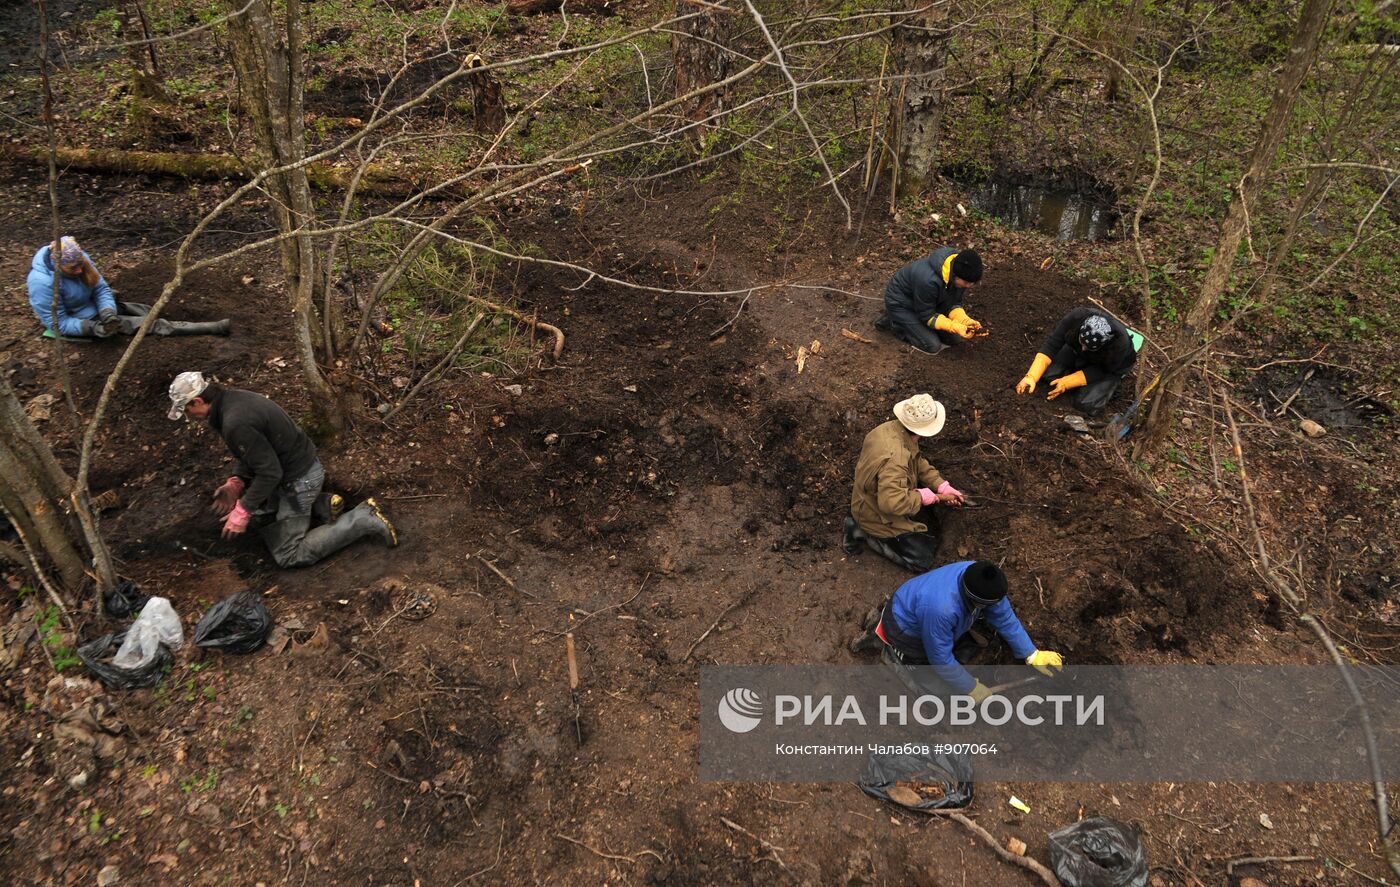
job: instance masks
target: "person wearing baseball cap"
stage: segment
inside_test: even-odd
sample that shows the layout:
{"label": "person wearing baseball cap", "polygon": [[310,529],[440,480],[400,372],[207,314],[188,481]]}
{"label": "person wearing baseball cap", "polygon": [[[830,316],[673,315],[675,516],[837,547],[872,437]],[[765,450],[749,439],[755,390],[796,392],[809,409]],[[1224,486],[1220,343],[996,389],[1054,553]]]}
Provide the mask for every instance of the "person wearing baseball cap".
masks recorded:
{"label": "person wearing baseball cap", "polygon": [[[266,397],[252,392],[216,385],[199,372],[180,373],[169,387],[171,421],[185,417],[205,421],[222,436],[236,460],[234,472],[214,493],[211,509],[223,518],[223,537],[230,540],[243,534],[256,519],[260,534],[277,564],[283,568],[311,565],[360,539],[374,536],[392,548],[399,543],[395,528],[373,497],[340,515],[340,495],[323,495],[324,471],[312,441],[284,410]],[[313,517],[324,522],[312,528]]]}
{"label": "person wearing baseball cap", "polygon": [[884,294],[885,310],[875,321],[876,329],[891,332],[920,351],[935,355],[952,343],[987,334],[982,324],[969,316],[962,305],[967,292],[983,278],[983,263],[976,250],[944,247],[903,267],[889,281]]}
{"label": "person wearing baseball cap", "polygon": [[997,565],[988,561],[961,561],[927,572],[905,582],[885,604],[875,628],[851,644],[852,651],[880,648],[883,660],[916,689],[928,689],[910,668],[931,666],[934,675],[954,694],[969,695],[979,702],[992,694],[985,684],[973,677],[955,656],[954,646],[980,616],[999,634],[1019,660],[1048,676],[1063,668],[1063,657],[1056,652],[1037,649],[1010,604],[1007,577]]}
{"label": "person wearing baseball cap", "polygon": [[1018,394],[1031,394],[1042,379],[1050,382],[1047,399],[1054,400],[1066,392],[1073,391],[1071,402],[1076,409],[1088,416],[1096,416],[1104,410],[1116,392],[1123,378],[1134,366],[1137,356],[1133,339],[1127,327],[1107,312],[1080,306],[1066,314],[1048,335],[1027,372],[1014,388]]}
{"label": "person wearing baseball cap", "polygon": [[856,468],[849,516],[844,521],[843,548],[850,555],[858,554],[867,546],[898,565],[918,574],[932,568],[939,542],[934,504],[961,505],[965,495],[944,479],[919,452],[919,439],[937,436],[946,421],[946,408],[925,392],[896,403],[893,409],[894,419],[885,422],[866,435]]}
{"label": "person wearing baseball cap", "polygon": [[[40,248],[33,258],[27,284],[31,308],[49,335],[60,335],[66,338],[107,338],[116,334],[133,335],[151,309],[149,305],[120,301],[87,254],[72,236],[62,236],[59,241]],[[159,318],[151,324],[150,333],[154,335],[229,335],[231,328],[229,319],[204,323],[173,321]]]}

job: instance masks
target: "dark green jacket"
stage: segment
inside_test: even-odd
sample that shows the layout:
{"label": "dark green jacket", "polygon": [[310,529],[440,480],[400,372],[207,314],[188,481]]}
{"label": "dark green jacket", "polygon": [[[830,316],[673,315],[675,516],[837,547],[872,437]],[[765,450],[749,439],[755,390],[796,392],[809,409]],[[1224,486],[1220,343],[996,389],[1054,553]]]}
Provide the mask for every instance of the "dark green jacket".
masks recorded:
{"label": "dark green jacket", "polygon": [[252,512],[263,506],[279,485],[296,480],[308,472],[317,461],[316,447],[281,407],[262,395],[239,389],[221,389],[213,395],[208,419],[210,426],[222,436],[236,460],[235,474],[246,481],[247,487],[241,500],[245,509]]}

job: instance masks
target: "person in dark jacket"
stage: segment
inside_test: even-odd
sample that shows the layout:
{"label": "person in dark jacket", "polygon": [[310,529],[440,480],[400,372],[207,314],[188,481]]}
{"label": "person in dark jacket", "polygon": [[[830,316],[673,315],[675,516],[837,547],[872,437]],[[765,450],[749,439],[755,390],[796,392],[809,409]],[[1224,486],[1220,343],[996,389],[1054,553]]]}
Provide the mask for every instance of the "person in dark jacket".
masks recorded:
{"label": "person in dark jacket", "polygon": [[[374,535],[392,548],[398,542],[395,529],[374,498],[337,517],[339,496],[323,496],[324,471],[311,440],[276,403],[256,393],[214,385],[198,372],[185,372],[176,377],[169,390],[172,405],[167,417],[204,419],[222,436],[236,460],[235,472],[214,492],[212,509],[223,517],[223,537],[233,539],[246,531],[253,517],[259,517],[261,534],[276,563],[284,568],[311,565],[357,540]],[[334,521],[312,528],[313,515]]]}
{"label": "person in dark jacket", "polygon": [[852,650],[881,649],[883,659],[907,682],[918,680],[908,668],[931,665],[933,673],[953,693],[971,696],[980,703],[991,691],[969,673],[954,655],[954,646],[980,615],[1005,640],[1015,657],[1048,676],[1063,667],[1063,657],[1057,652],[1039,650],[1026,632],[1007,597],[1008,585],[1004,572],[989,561],[962,561],[943,566],[904,582],[884,607],[874,629],[852,643]]}
{"label": "person in dark jacket", "polygon": [[894,418],[866,434],[856,467],[849,515],[844,522],[843,548],[850,555],[858,554],[867,546],[901,567],[919,574],[931,568],[939,545],[938,516],[933,506],[940,503],[951,506],[961,505],[966,496],[950,484],[919,452],[919,440],[937,435],[945,423],[946,409],[925,392],[894,404]]}
{"label": "person in dark jacket", "polygon": [[[42,247],[34,256],[27,282],[30,305],[36,316],[48,332],[70,338],[106,338],[115,334],[133,335],[151,309],[150,305],[118,301],[113,291],[74,238],[65,236],[57,243]],[[230,320],[202,323],[171,321],[161,318],[152,323],[150,332],[155,335],[228,335],[231,328]],[[59,288],[55,299],[55,279]]]}
{"label": "person in dark jacket", "polygon": [[1075,408],[1086,415],[1095,416],[1103,411],[1116,392],[1124,376],[1135,364],[1137,355],[1130,333],[1122,323],[1107,313],[1080,306],[1067,313],[1046,338],[1026,374],[1016,386],[1016,393],[1031,394],[1043,378],[1050,382],[1047,399],[1052,400],[1069,391],[1073,391],[1072,402]]}
{"label": "person in dark jacket", "polygon": [[968,316],[963,306],[966,292],[982,279],[983,267],[979,254],[973,249],[960,250],[944,247],[903,267],[890,280],[884,293],[885,311],[875,322],[875,328],[892,332],[903,341],[926,353],[935,354],[958,341],[985,334],[981,323]]}

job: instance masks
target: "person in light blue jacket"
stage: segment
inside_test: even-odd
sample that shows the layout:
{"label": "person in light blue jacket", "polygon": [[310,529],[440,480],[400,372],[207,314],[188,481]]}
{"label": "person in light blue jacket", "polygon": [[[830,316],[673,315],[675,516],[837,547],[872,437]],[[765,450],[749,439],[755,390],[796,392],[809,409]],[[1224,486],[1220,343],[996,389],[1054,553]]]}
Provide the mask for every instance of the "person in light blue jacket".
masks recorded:
{"label": "person in light blue jacket", "polygon": [[954,656],[954,643],[969,630],[979,614],[1000,634],[1016,658],[1048,675],[1064,666],[1060,653],[1037,650],[1013,609],[1007,595],[1008,584],[1003,570],[988,561],[961,561],[919,575],[901,585],[887,605],[871,634],[852,645],[854,650],[878,647],[891,666],[931,666],[936,676],[956,694],[970,695],[979,702],[990,694],[990,690],[970,674]]}
{"label": "person in light blue jacket", "polygon": [[[151,309],[149,305],[118,301],[112,289],[74,238],[65,235],[58,243],[44,246],[34,256],[27,282],[31,308],[47,332],[70,338],[105,338],[118,334],[133,335]],[[156,319],[149,331],[156,335],[229,335],[231,325],[227,319],[209,323],[194,323]]]}

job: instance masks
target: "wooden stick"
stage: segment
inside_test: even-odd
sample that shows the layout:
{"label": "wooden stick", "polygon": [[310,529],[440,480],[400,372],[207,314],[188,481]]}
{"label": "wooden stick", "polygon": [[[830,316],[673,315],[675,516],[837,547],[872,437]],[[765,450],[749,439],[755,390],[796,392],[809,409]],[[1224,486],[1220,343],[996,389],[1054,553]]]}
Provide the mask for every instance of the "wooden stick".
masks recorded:
{"label": "wooden stick", "polygon": [[746,603],[752,595],[751,591],[743,597],[726,608],[712,624],[693,643],[682,658],[683,662],[689,659],[694,651],[719,624],[729,613]]}
{"label": "wooden stick", "polygon": [[1235,866],[1260,864],[1274,862],[1282,862],[1289,863],[1296,862],[1315,861],[1317,857],[1309,856],[1264,856],[1260,857],[1250,856],[1228,860],[1227,865],[1227,877],[1233,876],[1233,870]]}
{"label": "wooden stick", "polygon": [[941,816],[959,822],[995,851],[1000,858],[1035,874],[1049,887],[1064,887],[1057,877],[1046,867],[1030,857],[1017,855],[1004,848],[990,833],[968,817],[955,811],[945,810],[919,810],[912,808],[904,808],[912,812]]}

